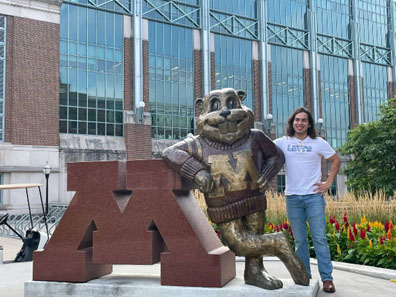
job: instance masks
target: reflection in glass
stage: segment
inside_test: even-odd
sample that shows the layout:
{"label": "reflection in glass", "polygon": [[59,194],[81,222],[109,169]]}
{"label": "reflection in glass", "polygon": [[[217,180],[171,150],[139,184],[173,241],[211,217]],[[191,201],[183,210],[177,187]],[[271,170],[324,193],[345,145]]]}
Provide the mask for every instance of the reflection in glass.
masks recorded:
{"label": "reflection in glass", "polygon": [[313,1],[314,10],[316,14],[317,21],[318,33],[334,36],[346,39],[350,39],[349,32],[349,25],[351,6],[350,1],[340,0],[328,0],[324,1]]}
{"label": "reflection in glass", "polygon": [[363,73],[364,99],[364,110],[365,122],[369,122],[378,120],[379,107],[383,101],[387,100],[388,95],[387,76],[387,67],[380,65],[366,63],[362,63]]}
{"label": "reflection in glass", "polygon": [[320,55],[321,75],[321,85],[322,109],[322,115],[324,122],[324,127],[326,131],[326,138],[333,148],[337,148],[343,145],[346,139],[347,132],[350,127],[349,110],[348,76],[348,60],[340,58],[324,55]]}
{"label": "reflection in glass", "polygon": [[272,85],[273,118],[273,121],[276,125],[277,137],[283,136],[288,118],[297,107],[304,106],[304,86],[303,63],[303,51],[272,45],[271,48],[271,53]]}
{"label": "reflection in glass", "polygon": [[252,41],[216,34],[215,35],[215,75],[216,89],[229,87],[236,89],[241,89],[245,91],[247,95],[244,104],[251,108],[253,107],[252,67]]}
{"label": "reflection in glass", "polygon": [[388,28],[387,21],[387,0],[357,0],[358,12],[358,17],[360,37],[360,42],[371,45],[375,45],[383,47],[389,47],[387,41]]}
{"label": "reflection in glass", "polygon": [[[184,28],[156,22],[149,22],[149,87],[150,109],[152,120],[152,138],[177,139],[181,139],[186,137],[187,133],[192,131],[193,111],[193,91],[194,87],[192,79],[193,75],[193,67],[192,30]],[[179,121],[179,116],[186,116],[186,121]]]}
{"label": "reflection in glass", "polygon": [[[122,71],[123,57],[123,16],[108,12],[82,7],[78,7],[63,3],[61,10],[61,26],[62,30],[60,44],[61,53],[60,58],[60,72],[61,76],[60,95],[60,133],[69,133],[118,136],[123,136],[122,125],[114,126],[116,120],[114,109],[123,110],[123,75]],[[122,113],[117,115],[117,122],[122,124]],[[97,125],[97,121],[104,124]]]}
{"label": "reflection in glass", "polygon": [[307,2],[309,1],[303,0],[267,0],[267,16],[268,22],[284,25],[300,29],[306,29],[306,25],[305,16],[307,9]]}

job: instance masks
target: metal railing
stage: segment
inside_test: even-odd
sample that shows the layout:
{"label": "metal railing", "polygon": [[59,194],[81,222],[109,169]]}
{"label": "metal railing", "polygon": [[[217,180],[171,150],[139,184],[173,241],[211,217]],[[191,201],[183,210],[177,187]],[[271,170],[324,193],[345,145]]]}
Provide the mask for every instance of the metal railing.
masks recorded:
{"label": "metal railing", "polygon": [[[47,232],[43,215],[32,215],[32,219],[30,219],[29,214],[10,214],[8,218],[7,223],[18,232],[21,236],[25,236],[26,230],[30,229],[34,229],[45,233]],[[52,235],[67,208],[67,205],[51,205],[47,217],[48,231],[50,236]],[[18,238],[18,235],[13,232],[9,227],[5,225],[0,225],[0,236],[10,237],[14,238]],[[0,213],[0,217],[1,217],[7,213]]]}

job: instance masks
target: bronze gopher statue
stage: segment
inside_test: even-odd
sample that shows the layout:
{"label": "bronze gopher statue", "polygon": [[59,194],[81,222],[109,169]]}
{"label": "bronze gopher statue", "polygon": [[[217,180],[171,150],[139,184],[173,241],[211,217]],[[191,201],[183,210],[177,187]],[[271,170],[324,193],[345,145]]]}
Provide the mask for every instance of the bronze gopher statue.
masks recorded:
{"label": "bronze gopher statue", "polygon": [[232,251],[237,255],[246,257],[244,277],[245,283],[267,289],[277,289],[283,286],[281,281],[268,274],[263,265],[263,255],[273,255],[279,257],[287,267],[296,284],[309,285],[309,280],[303,264],[295,254],[285,235],[281,232],[268,234],[264,234],[266,202],[265,192],[271,180],[279,171],[284,163],[284,155],[267,136],[261,130],[251,129],[254,119],[252,111],[241,103],[246,97],[245,91],[226,88],[212,91],[205,98],[196,100],[196,106],[201,112],[197,120],[197,136],[189,137],[164,150],[163,155],[164,160],[175,170],[188,180],[193,181],[204,194],[209,218],[217,224],[224,240]]}

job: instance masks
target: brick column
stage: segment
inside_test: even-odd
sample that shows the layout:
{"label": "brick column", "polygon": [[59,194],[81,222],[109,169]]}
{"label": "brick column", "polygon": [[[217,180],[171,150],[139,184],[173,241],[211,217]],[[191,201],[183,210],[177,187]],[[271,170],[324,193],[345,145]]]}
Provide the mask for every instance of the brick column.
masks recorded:
{"label": "brick column", "polygon": [[133,38],[124,38],[124,109],[130,111],[134,111],[134,98],[133,87],[134,89],[133,80]]}
{"label": "brick column", "polygon": [[387,67],[388,85],[388,99],[393,98],[394,96],[394,79],[391,67]]}
{"label": "brick column", "polygon": [[129,123],[125,124],[125,135],[124,135],[126,146],[126,150],[127,160],[150,159],[152,154],[151,151],[151,127],[150,123],[145,123],[139,124],[136,122],[132,122],[134,123]]}
{"label": "brick column", "polygon": [[150,108],[149,107],[149,47],[148,40],[144,40],[142,41],[143,53],[143,100],[145,104],[144,112],[149,112]]}
{"label": "brick column", "polygon": [[268,93],[269,109],[269,113],[273,114],[273,100],[272,79],[272,62],[268,62],[268,86],[267,84],[268,89]]}
{"label": "brick column", "polygon": [[[133,59],[134,61],[133,48],[133,38],[124,38],[124,64],[124,94],[125,98],[124,107],[124,136],[127,160],[147,159],[151,159],[152,152],[151,137],[151,117],[149,113],[149,57],[148,36],[143,36],[142,44],[143,60],[143,100],[145,104],[143,120],[140,123],[135,112],[134,108],[135,104],[134,99]],[[143,26],[148,26],[147,20],[143,20]],[[143,32],[148,32],[147,27],[145,31]]]}
{"label": "brick column", "polygon": [[394,97],[394,86],[393,82],[388,82],[388,97],[389,99]]}
{"label": "brick column", "polygon": [[[322,100],[321,83],[321,73],[319,69],[318,72],[318,79],[317,77],[318,85],[318,106],[319,114],[319,118],[323,118],[322,111]],[[310,110],[312,110],[311,108]]]}
{"label": "brick column", "polygon": [[5,141],[13,144],[28,145],[59,146],[59,140],[59,24],[55,23],[14,16],[7,16],[7,27],[6,86]]}
{"label": "brick column", "polygon": [[258,60],[252,60],[253,78],[253,110],[255,119],[253,120],[256,122],[262,122],[262,110],[261,93],[262,91],[260,81],[260,77],[261,72],[260,65],[260,61]]}
{"label": "brick column", "polygon": [[[198,98],[202,98],[204,96],[203,91],[203,85],[202,80],[203,82],[202,71],[202,50],[194,50],[193,54],[194,78],[194,100]],[[199,112],[196,108],[195,111],[195,116],[199,116]]]}
{"label": "brick column", "polygon": [[350,98],[349,98],[350,118],[351,127],[350,128],[352,129],[357,126],[357,110],[356,97],[355,80],[354,76],[350,75],[348,75],[348,83]]}
{"label": "brick column", "polygon": [[364,124],[366,121],[365,110],[365,106],[364,102],[365,104],[364,95],[364,80],[362,76],[361,81],[361,98],[362,114],[362,120]]}
{"label": "brick column", "polygon": [[210,55],[211,71],[211,90],[212,90],[216,89],[215,72],[215,52],[211,51]]}
{"label": "brick column", "polygon": [[311,112],[312,110],[312,98],[311,79],[311,69],[307,68],[305,68],[303,69],[304,75],[304,99],[305,97],[304,103],[305,107],[307,107]]}

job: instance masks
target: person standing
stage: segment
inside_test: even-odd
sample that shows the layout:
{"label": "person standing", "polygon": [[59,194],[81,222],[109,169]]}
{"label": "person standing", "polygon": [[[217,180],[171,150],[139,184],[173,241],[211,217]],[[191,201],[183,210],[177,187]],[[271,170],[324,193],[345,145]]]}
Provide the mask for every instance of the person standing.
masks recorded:
{"label": "person standing", "polygon": [[[297,256],[301,259],[305,266],[307,274],[311,277],[310,263],[306,221],[308,221],[318,263],[318,267],[321,278],[323,282],[323,291],[330,293],[336,292],[332,276],[332,266],[329,248],[326,236],[325,202],[323,194],[329,190],[337,175],[340,165],[340,159],[332,147],[324,140],[320,137],[317,137],[313,119],[310,111],[304,107],[298,107],[289,118],[286,130],[286,136],[279,138],[274,141],[277,146],[282,150],[285,156],[286,180],[286,188],[285,190],[287,215],[294,234],[296,250]],[[325,182],[321,182],[321,156],[331,162],[331,166],[329,176]]]}

